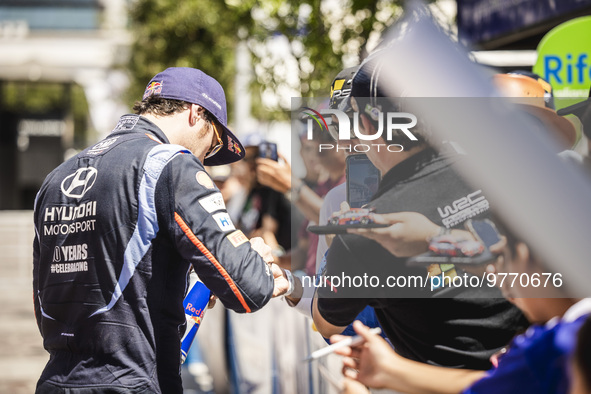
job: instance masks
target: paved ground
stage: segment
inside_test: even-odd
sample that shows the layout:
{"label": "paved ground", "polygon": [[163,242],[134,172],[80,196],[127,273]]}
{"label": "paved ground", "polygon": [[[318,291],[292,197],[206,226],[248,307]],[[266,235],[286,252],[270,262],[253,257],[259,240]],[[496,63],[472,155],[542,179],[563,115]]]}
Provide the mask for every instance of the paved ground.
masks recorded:
{"label": "paved ground", "polygon": [[32,211],[0,211],[0,393],[21,394],[29,394],[34,392],[36,382],[44,366],[48,359],[48,355],[42,347],[41,337],[37,328],[34,317],[32,295],[32,244],[34,236],[34,229],[32,225]]}

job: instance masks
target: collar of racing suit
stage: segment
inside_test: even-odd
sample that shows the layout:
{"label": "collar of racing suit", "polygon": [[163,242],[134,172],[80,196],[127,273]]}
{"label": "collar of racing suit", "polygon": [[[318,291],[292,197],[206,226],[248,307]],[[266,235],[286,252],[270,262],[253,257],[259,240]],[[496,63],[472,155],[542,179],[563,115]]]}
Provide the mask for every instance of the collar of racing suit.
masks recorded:
{"label": "collar of racing suit", "polygon": [[161,143],[169,144],[170,142],[163,131],[155,124],[143,116],[134,114],[128,114],[121,116],[118,123],[111,133],[111,135],[124,134],[131,132],[142,132],[155,141]]}

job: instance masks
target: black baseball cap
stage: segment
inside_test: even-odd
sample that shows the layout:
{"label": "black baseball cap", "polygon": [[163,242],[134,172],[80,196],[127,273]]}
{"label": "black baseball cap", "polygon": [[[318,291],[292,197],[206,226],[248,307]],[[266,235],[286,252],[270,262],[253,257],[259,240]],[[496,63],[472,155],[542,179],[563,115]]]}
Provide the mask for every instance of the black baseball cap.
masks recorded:
{"label": "black baseball cap", "polygon": [[199,105],[211,113],[221,127],[222,148],[214,155],[204,160],[204,165],[213,166],[227,164],[238,161],[244,157],[244,148],[238,139],[227,127],[227,115],[225,93],[219,82],[202,71],[194,68],[184,67],[171,67],[157,74],[151,79],[146,88],[142,100],[146,100],[149,96],[159,96],[163,98],[179,100]]}
{"label": "black baseball cap", "polygon": [[334,79],[331,85],[331,91],[330,95],[329,108],[334,109],[338,109],[340,103],[344,100],[348,98],[351,92],[352,82],[354,76],[358,69],[358,66],[353,66],[345,69],[338,73]]}

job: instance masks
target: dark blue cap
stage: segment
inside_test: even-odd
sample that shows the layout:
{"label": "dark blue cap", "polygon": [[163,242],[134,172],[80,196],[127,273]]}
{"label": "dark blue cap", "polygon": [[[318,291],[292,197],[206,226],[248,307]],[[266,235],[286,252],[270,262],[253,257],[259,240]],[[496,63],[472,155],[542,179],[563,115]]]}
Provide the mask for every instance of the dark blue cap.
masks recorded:
{"label": "dark blue cap", "polygon": [[185,67],[171,67],[155,75],[148,84],[143,96],[143,101],[152,96],[158,96],[169,99],[179,100],[199,105],[212,114],[221,126],[221,138],[224,145],[217,154],[204,160],[204,165],[213,166],[227,164],[240,160],[244,157],[244,148],[238,139],[227,127],[227,117],[225,93],[221,85],[213,78],[198,69]]}

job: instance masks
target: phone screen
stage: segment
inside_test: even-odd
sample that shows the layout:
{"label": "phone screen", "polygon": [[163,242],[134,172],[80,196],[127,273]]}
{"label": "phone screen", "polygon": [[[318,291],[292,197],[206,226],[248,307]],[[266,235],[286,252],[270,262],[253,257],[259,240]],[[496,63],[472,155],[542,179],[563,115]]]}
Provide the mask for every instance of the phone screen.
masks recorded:
{"label": "phone screen", "polygon": [[487,219],[483,220],[476,220],[470,221],[469,226],[487,248],[495,244],[501,240],[500,235],[497,230],[493,222]]}
{"label": "phone screen", "polygon": [[379,171],[367,157],[364,153],[347,156],[346,165],[347,189],[347,201],[351,208],[359,208],[368,203],[376,192],[379,185],[381,176]]}
{"label": "phone screen", "polygon": [[262,142],[259,146],[259,157],[264,158],[272,159],[273,160],[278,161],[277,145],[276,143],[268,142]]}

